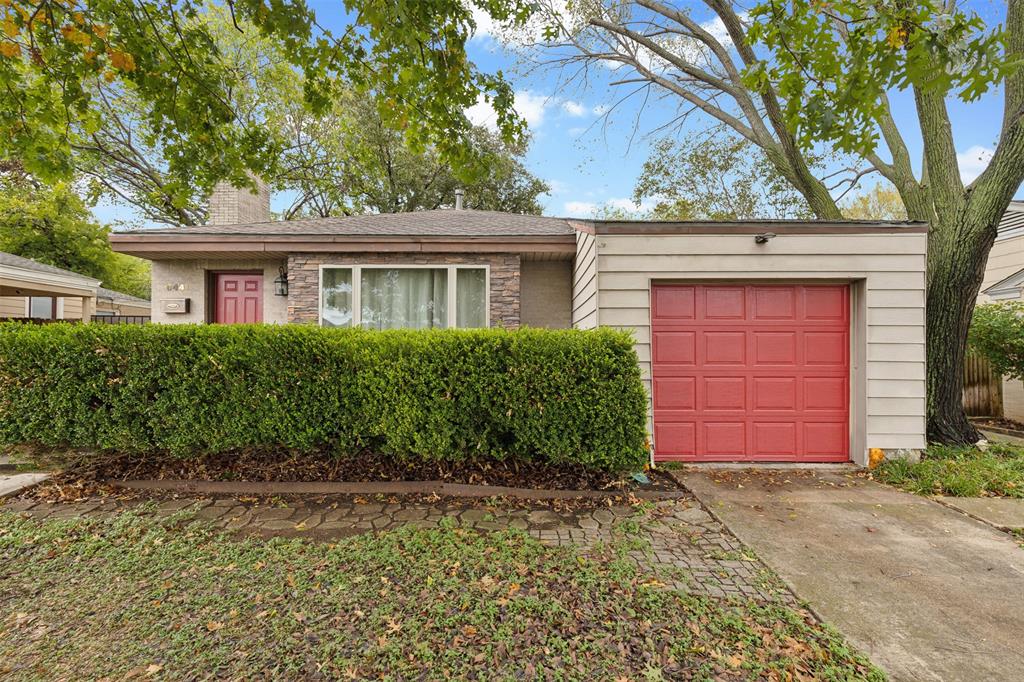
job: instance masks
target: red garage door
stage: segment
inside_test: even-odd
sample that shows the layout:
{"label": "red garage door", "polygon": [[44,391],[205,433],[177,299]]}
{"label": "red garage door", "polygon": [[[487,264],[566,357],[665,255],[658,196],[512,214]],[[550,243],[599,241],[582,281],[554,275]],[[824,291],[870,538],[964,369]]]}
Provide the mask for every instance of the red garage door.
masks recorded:
{"label": "red garage door", "polygon": [[652,289],[652,347],[655,456],[657,460],[714,461],[777,461],[828,462],[849,460],[849,288],[839,285],[753,285],[703,284],[699,285],[655,285]]}

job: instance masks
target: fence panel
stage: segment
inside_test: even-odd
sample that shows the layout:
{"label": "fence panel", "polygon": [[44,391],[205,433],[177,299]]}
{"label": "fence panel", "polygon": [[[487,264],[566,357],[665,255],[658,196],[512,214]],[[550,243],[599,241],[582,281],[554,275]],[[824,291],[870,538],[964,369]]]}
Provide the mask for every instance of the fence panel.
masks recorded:
{"label": "fence panel", "polygon": [[1002,379],[992,371],[989,361],[984,357],[968,352],[965,356],[963,372],[963,399],[965,410],[968,416],[1002,417],[1003,413]]}

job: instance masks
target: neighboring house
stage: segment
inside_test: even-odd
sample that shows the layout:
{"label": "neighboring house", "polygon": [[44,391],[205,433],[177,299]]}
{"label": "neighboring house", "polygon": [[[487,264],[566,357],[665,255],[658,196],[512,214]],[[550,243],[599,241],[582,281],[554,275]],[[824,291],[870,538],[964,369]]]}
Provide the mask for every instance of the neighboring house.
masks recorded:
{"label": "neighboring house", "polygon": [[90,319],[92,315],[149,315],[149,301],[99,287],[100,281],[83,275],[0,251],[0,318],[22,318],[75,320]]}
{"label": "neighboring house", "polygon": [[[997,236],[989,255],[980,294],[978,299],[979,303],[1016,300],[1024,300],[1024,201],[1012,201],[999,224]],[[1024,382],[1003,378],[1003,413],[1006,418],[1024,421]]]}
{"label": "neighboring house", "polygon": [[152,260],[154,322],[292,322],[380,329],[398,327],[610,327],[633,330],[643,375],[652,398],[650,427],[656,459],[698,461],[867,461],[868,449],[917,450],[925,446],[925,359],[924,332],[926,226],[912,223],[822,222],[665,223],[579,220],[464,210],[447,210],[271,222],[268,196],[217,188],[211,204],[212,225],[183,228],[144,230],[110,235],[114,250]]}

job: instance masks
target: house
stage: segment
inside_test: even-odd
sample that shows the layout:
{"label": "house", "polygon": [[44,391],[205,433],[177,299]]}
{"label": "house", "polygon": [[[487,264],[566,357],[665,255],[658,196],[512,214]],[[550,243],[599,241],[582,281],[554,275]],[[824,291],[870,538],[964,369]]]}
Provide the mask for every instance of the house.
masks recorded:
{"label": "house", "polygon": [[[1000,221],[995,241],[989,254],[978,303],[1024,300],[1024,201],[1012,201]],[[1024,422],[1024,381],[1002,378],[1003,417]]]}
{"label": "house", "polygon": [[100,287],[100,281],[83,275],[0,251],[0,319],[21,318],[75,320],[90,319],[94,315],[122,315],[149,316],[149,301]]}
{"label": "house", "polygon": [[897,453],[925,447],[925,357],[924,332],[926,225],[900,222],[634,222],[579,220],[458,209],[275,222],[270,219],[268,195],[220,186],[211,200],[211,225],[182,228],[143,230],[110,235],[114,250],[152,260],[154,322],[239,322],[312,323],[331,327],[355,325],[369,328],[519,326],[590,329],[600,325],[633,330],[643,375],[651,396],[650,427],[656,459],[694,461],[866,462],[870,447]]}

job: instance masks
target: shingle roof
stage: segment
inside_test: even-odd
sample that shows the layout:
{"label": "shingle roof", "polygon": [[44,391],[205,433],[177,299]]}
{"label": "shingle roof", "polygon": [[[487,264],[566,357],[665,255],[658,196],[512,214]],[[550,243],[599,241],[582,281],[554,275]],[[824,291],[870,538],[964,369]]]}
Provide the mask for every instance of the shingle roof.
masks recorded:
{"label": "shingle roof", "polygon": [[74,277],[91,282],[95,282],[95,279],[67,270],[44,264],[34,260],[18,256],[4,252],[0,252],[0,265],[5,265],[43,273],[56,274]]}
{"label": "shingle roof", "polygon": [[136,230],[126,234],[149,235],[309,235],[376,236],[499,237],[516,236],[571,235],[574,231],[566,219],[531,215],[524,215],[490,211],[440,209],[427,211],[346,216],[342,217],[316,218],[233,225],[209,225],[175,228]]}
{"label": "shingle roof", "polygon": [[150,301],[130,295],[114,290],[98,287],[97,290],[97,297],[109,299],[116,301],[148,306],[151,305]]}

